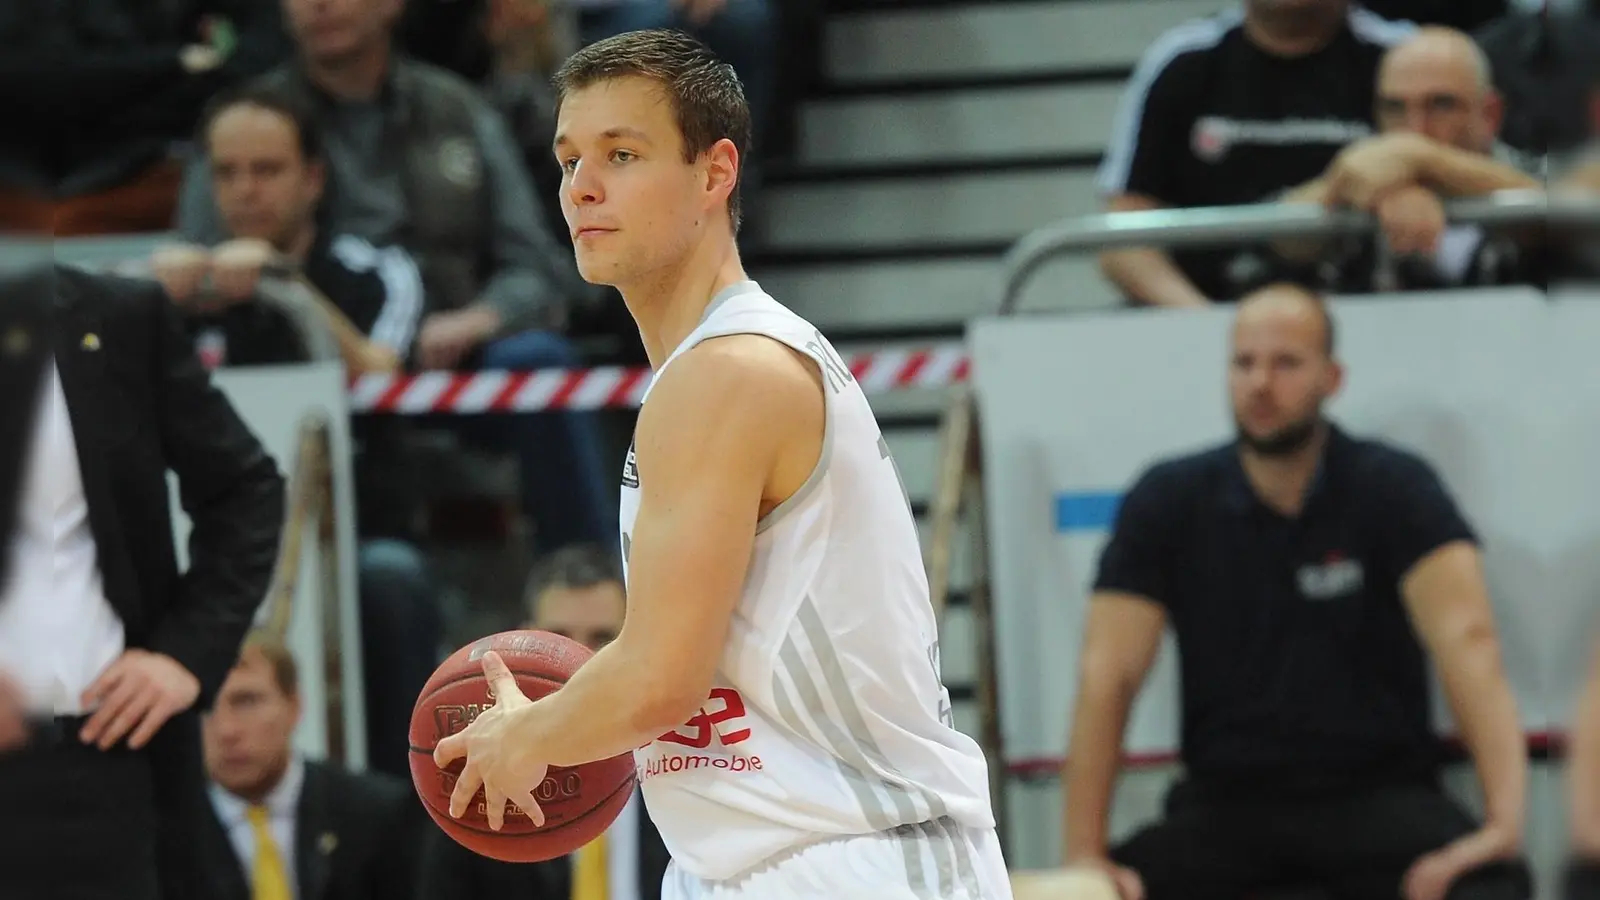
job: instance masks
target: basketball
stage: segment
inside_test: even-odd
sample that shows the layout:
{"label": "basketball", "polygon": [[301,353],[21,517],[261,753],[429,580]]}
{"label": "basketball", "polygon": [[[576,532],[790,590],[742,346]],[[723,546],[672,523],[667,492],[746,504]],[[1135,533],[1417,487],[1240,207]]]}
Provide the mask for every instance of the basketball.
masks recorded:
{"label": "basketball", "polygon": [[482,789],[460,819],[449,816],[449,800],[465,761],[459,759],[443,770],[434,763],[433,754],[439,740],[461,731],[493,702],[482,668],[482,655],[491,649],[501,656],[524,694],[535,701],[559,688],[593,653],[584,645],[559,635],[540,631],[511,631],[488,636],[456,651],[438,667],[421,692],[410,721],[410,766],[416,790],[433,820],[456,842],[482,856],[508,862],[538,862],[567,855],[601,835],[621,813],[635,786],[635,764],[631,752],[572,768],[551,768],[534,794],[546,819],[542,828],[515,806],[508,804],[502,829],[496,833],[489,826]]}

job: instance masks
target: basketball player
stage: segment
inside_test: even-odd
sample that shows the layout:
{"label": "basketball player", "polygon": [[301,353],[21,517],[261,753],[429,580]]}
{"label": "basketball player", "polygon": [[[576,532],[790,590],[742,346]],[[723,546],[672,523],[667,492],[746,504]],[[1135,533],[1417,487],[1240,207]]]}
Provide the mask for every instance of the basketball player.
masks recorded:
{"label": "basketball player", "polygon": [[435,760],[442,766],[466,757],[450,809],[458,817],[482,785],[492,827],[501,826],[507,799],[542,823],[532,792],[550,766],[573,766],[635,749],[647,807],[675,861],[664,880],[664,900],[912,900],[1009,900],[1011,891],[996,837],[982,749],[951,724],[949,695],[940,682],[937,631],[910,506],[864,393],[824,337],[746,277],[736,246],[740,171],[750,128],[749,110],[734,72],[686,35],[642,30],[599,42],[573,55],[556,76],[560,102],[555,152],[564,171],[561,200],[585,279],[618,287],[638,325],[654,371],[624,472],[621,517],[629,605],[622,631],[558,692],[530,703],[496,654],[484,654],[497,704],[463,732],[440,743]]}

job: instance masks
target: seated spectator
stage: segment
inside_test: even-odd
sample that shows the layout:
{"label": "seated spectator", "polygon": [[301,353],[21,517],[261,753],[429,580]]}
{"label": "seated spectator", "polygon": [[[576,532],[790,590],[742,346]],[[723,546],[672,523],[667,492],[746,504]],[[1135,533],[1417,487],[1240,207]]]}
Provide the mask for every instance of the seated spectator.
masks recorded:
{"label": "seated spectator", "polygon": [[[1319,887],[1341,897],[1526,898],[1528,872],[1518,859],[1525,815],[1526,746],[1501,658],[1475,536],[1430,465],[1401,448],[1344,433],[1322,411],[1341,385],[1332,321],[1319,296],[1281,284],[1242,299],[1234,321],[1228,381],[1238,437],[1214,449],[1157,463],[1142,474],[1123,500],[1089,602],[1065,782],[1067,862],[1112,872],[1127,900],[1236,900],[1273,889]],[[1107,818],[1129,709],[1170,624],[1181,658],[1182,779],[1168,794],[1164,818],[1108,849]],[[1440,749],[1432,729],[1428,657],[1432,657],[1483,788],[1488,819],[1480,825],[1444,793],[1438,781]]]}
{"label": "seated spectator", "polygon": [[[428,900],[478,900],[489,897],[519,897],[528,900],[568,900],[572,897],[599,900],[660,900],[664,875],[671,857],[645,809],[638,789],[608,831],[570,857],[545,863],[521,865],[501,863],[473,854],[437,830],[425,849],[420,895]],[[621,574],[612,554],[595,546],[575,545],[552,554],[535,570],[527,589],[528,619],[518,627],[543,630],[566,636],[596,650],[613,641],[621,630],[626,604]]]}
{"label": "seated spectator", "polygon": [[[202,132],[205,161],[226,241],[214,250],[190,246],[159,250],[151,266],[175,300],[193,310],[199,341],[234,365],[285,363],[302,358],[299,339],[280,315],[248,301],[265,271],[275,270],[313,292],[351,367],[358,371],[389,371],[408,355],[422,310],[422,287],[417,268],[403,249],[374,247],[362,238],[318,224],[327,163],[320,124],[304,105],[272,88],[256,86],[220,98],[209,111]],[[409,518],[413,499],[404,486],[417,480],[402,449],[394,446],[388,420],[355,421],[351,432],[357,440],[356,491],[362,540],[358,560],[368,751],[374,769],[408,777],[409,719],[414,700],[437,665],[443,628],[438,595],[421,551],[400,536],[404,529],[388,523]]]}
{"label": "seated spectator", "polygon": [[1571,864],[1567,880],[1567,900],[1597,900],[1600,896],[1600,642],[1597,642],[1589,673],[1574,716],[1568,753]]}
{"label": "seated spectator", "polygon": [[[391,34],[401,5],[390,0],[283,0],[289,25],[300,52],[298,60],[264,76],[264,82],[316,111],[328,161],[325,225],[337,232],[359,236],[375,246],[401,245],[419,262],[429,309],[419,326],[411,359],[419,370],[481,368],[519,371],[580,366],[582,360],[564,335],[570,300],[584,291],[571,258],[543,226],[527,176],[505,124],[476,89],[453,74],[394,54]],[[524,510],[533,523],[536,552],[570,543],[603,540],[614,531],[615,490],[601,470],[598,429],[591,413],[561,412],[448,421],[450,426],[513,448],[520,454]],[[187,239],[211,245],[224,238],[206,165],[201,160],[187,173],[179,226]]]}
{"label": "seated spectator", "polygon": [[1515,154],[1496,140],[1504,108],[1490,81],[1487,59],[1466,33],[1430,26],[1390,50],[1383,58],[1375,98],[1376,115],[1381,135],[1359,141],[1342,151],[1325,173],[1284,196],[1289,201],[1359,209],[1376,214],[1382,236],[1335,242],[1331,253],[1327,241],[1297,241],[1278,244],[1284,255],[1315,270],[1307,277],[1327,291],[1362,293],[1518,283],[1537,274],[1525,248],[1506,236],[1491,235],[1478,225],[1447,225],[1443,201],[1450,198],[1484,196],[1501,190],[1539,189],[1542,182],[1517,168]]}
{"label": "seated spectator", "polygon": [[[1135,70],[1110,137],[1098,182],[1111,212],[1261,203],[1319,174],[1347,143],[1371,134],[1373,89],[1379,60],[1386,49],[1414,32],[1413,25],[1386,21],[1344,0],[1246,0],[1243,7],[1173,28],[1152,44]],[[1135,303],[1169,306],[1192,306],[1235,299],[1269,278],[1275,260],[1268,246],[1165,250],[1153,248],[1117,249],[1100,255],[1101,272]]]}
{"label": "seated spectator", "polygon": [[426,822],[410,783],[388,775],[351,772],[332,764],[303,758],[291,744],[301,713],[297,666],[289,649],[276,638],[258,631],[249,637],[203,725],[204,756],[211,783],[209,811],[201,839],[193,848],[209,878],[206,900],[281,900],[325,898],[344,900],[417,900],[415,862]]}
{"label": "seated spectator", "polygon": [[1600,70],[1600,61],[1593,49],[1600,44],[1600,0],[1581,0],[1571,6],[1547,2],[1539,8],[1519,10],[1478,30],[1474,35],[1491,63],[1493,83],[1506,101],[1507,116],[1502,131],[1505,142],[1543,163],[1541,168],[1553,176],[1560,176],[1588,141],[1593,83]]}
{"label": "seated spectator", "polygon": [[575,12],[570,4],[561,0],[407,0],[397,35],[408,56],[448,69],[479,85],[490,81],[499,65],[495,57],[502,38],[509,33],[533,28],[541,32],[542,51],[550,56],[539,65],[550,72],[576,47]]}
{"label": "seated spectator", "polygon": [[300,341],[279,315],[251,304],[264,273],[293,278],[312,292],[325,324],[337,337],[346,366],[356,373],[395,371],[409,354],[423,306],[423,289],[417,266],[403,248],[376,248],[360,237],[318,228],[317,215],[325,187],[326,167],[319,130],[310,112],[271,88],[251,87],[221,96],[207,112],[200,133],[226,241],[213,249],[191,244],[161,248],[152,259],[152,270],[173,299],[190,310],[192,323],[219,355],[215,362],[235,366],[281,364],[303,358]]}
{"label": "seated spectator", "polygon": [[14,1],[0,4],[0,109],[8,134],[0,155],[0,226],[63,236],[163,230],[170,227],[178,193],[181,166],[171,151],[191,133],[204,103],[216,91],[265,71],[289,54],[276,4],[259,0],[194,0],[182,3],[153,3],[148,0],[75,0],[69,3]]}
{"label": "seated spectator", "polygon": [[556,127],[556,96],[550,80],[566,53],[551,4],[542,0],[486,0],[487,8],[481,30],[490,55],[490,68],[484,79],[484,90],[493,105],[505,118],[529,172],[549,228],[569,250],[573,244],[558,199],[563,174],[552,153]]}
{"label": "seated spectator", "polygon": [[[568,51],[559,9],[544,0],[485,0],[487,8],[481,31],[488,46],[492,65],[483,85],[486,96],[507,121],[540,200],[558,198],[564,174],[551,151],[555,139],[557,106],[551,78]],[[606,362],[643,366],[646,362],[637,327],[614,288],[588,284],[571,305],[571,327],[574,334],[604,336],[620,344],[614,358],[608,355]],[[559,202],[541,203],[547,225],[569,250],[573,244]]]}

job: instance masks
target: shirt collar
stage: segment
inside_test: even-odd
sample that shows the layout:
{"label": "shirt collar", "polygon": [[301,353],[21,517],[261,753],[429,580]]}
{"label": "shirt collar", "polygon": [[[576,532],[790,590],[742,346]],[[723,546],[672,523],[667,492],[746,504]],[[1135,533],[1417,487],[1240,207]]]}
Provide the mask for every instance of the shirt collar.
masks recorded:
{"label": "shirt collar", "polygon": [[[268,794],[263,804],[267,808],[270,819],[293,818],[298,805],[305,777],[305,762],[298,754],[293,754],[286,770],[279,782]],[[211,799],[224,826],[230,828],[245,821],[248,810],[252,804],[232,793],[213,781],[210,785]]]}
{"label": "shirt collar", "polygon": [[[1317,466],[1307,490],[1306,501],[1303,508],[1308,508],[1329,490],[1329,482],[1337,478],[1340,461],[1344,456],[1350,439],[1332,422],[1325,422],[1327,435]],[[1241,515],[1262,505],[1245,472],[1236,446],[1230,446],[1228,454],[1223,486],[1223,503],[1231,511]]]}

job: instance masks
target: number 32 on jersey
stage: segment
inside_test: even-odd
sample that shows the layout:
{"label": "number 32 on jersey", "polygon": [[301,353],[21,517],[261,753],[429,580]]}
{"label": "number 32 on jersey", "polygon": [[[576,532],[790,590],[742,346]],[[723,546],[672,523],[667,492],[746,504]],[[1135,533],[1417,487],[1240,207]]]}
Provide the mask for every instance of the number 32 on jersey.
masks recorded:
{"label": "number 32 on jersey", "polygon": [[679,727],[658,737],[658,741],[678,744],[694,749],[707,749],[715,738],[721,746],[731,746],[747,740],[752,734],[749,728],[736,728],[724,730],[722,726],[731,724],[735,725],[746,716],[746,708],[742,697],[736,690],[724,687],[712,688],[706,702],[695,716]]}

